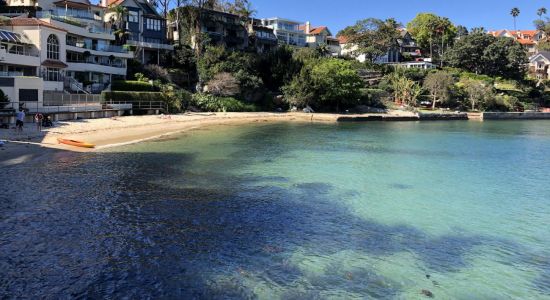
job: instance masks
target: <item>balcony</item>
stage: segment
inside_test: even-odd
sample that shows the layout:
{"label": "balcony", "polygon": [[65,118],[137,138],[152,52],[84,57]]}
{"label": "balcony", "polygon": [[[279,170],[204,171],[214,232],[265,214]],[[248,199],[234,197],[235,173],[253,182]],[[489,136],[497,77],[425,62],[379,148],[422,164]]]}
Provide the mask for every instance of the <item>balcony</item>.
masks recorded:
{"label": "balcony", "polygon": [[66,43],[69,46],[71,46],[83,49],[90,50],[105,52],[126,53],[130,52],[128,50],[121,46],[111,45],[89,45],[82,41],[76,41],[67,40]]}
{"label": "balcony", "polygon": [[23,72],[13,71],[0,71],[0,77],[19,77],[24,76]]}
{"label": "balcony", "polygon": [[174,49],[173,45],[166,43],[168,42],[162,41],[157,40],[159,39],[142,38],[138,39],[130,38],[127,42],[128,45],[137,46],[145,48],[160,49],[168,50],[172,50]]}
{"label": "balcony", "polygon": [[[42,12],[37,12],[37,18],[44,19],[49,19],[51,24],[61,27],[67,30],[71,33],[83,36],[94,38],[100,38],[110,40],[114,40],[115,38],[111,29],[103,28],[100,26],[104,26],[104,22],[97,20],[82,19],[64,15],[60,16],[51,11],[44,11]],[[98,37],[97,35],[104,35]]]}
{"label": "balcony", "polygon": [[69,59],[68,58],[67,63],[76,63],[89,64],[105,66],[109,67],[122,68],[126,68],[126,64],[122,62],[118,62],[114,61],[112,62],[105,60],[96,61],[92,58],[87,58],[89,59],[79,60],[73,60]]}

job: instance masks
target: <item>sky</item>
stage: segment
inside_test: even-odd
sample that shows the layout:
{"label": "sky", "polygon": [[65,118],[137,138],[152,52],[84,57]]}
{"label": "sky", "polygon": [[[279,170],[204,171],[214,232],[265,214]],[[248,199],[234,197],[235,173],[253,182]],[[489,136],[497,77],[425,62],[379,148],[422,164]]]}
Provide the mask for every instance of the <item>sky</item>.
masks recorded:
{"label": "sky", "polygon": [[256,18],[280,17],[303,22],[310,21],[313,26],[328,26],[333,35],[348,25],[352,25],[358,20],[372,17],[383,19],[392,17],[404,25],[415,17],[419,12],[430,12],[447,17],[457,25],[463,25],[468,28],[483,27],[488,30],[501,29],[513,29],[514,25],[510,12],[513,7],[518,7],[521,13],[517,20],[518,29],[533,29],[533,20],[538,19],[536,12],[541,7],[547,7],[550,16],[550,1],[546,0],[314,0],[251,0],[254,7],[257,11]]}

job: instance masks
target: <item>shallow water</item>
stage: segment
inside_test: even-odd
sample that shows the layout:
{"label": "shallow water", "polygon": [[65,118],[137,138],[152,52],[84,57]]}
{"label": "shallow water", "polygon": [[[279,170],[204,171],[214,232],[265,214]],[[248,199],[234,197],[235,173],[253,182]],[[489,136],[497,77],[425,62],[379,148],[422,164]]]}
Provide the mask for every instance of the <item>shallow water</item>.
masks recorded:
{"label": "shallow water", "polygon": [[37,172],[36,162],[3,168],[0,201],[0,298],[22,297],[201,298],[319,299],[368,298],[422,299],[424,289],[440,299],[550,299],[550,192],[547,184],[550,167],[550,122],[543,121],[513,122],[451,122],[342,124],[338,125],[276,123],[218,127],[193,131],[173,138],[127,146],[93,154],[57,153],[44,162],[44,171]]}

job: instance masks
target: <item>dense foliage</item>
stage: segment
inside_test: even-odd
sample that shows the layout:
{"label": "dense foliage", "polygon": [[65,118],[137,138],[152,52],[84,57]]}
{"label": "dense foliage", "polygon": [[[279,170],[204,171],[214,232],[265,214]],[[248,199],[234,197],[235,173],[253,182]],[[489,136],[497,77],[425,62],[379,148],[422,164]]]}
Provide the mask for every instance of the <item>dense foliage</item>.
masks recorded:
{"label": "dense foliage", "polygon": [[147,92],[158,91],[158,87],[156,87],[150,83],[149,82],[137,81],[115,80],[114,80],[111,85],[111,90],[114,91],[124,91],[143,92]]}
{"label": "dense foliage", "polygon": [[524,49],[518,42],[513,39],[504,37],[497,38],[487,34],[479,33],[471,34],[460,39],[455,44],[447,53],[445,60],[450,66],[463,69],[467,71],[479,74],[483,74],[495,77],[500,77],[514,79],[522,79],[526,71],[524,67],[527,62],[527,57]]}

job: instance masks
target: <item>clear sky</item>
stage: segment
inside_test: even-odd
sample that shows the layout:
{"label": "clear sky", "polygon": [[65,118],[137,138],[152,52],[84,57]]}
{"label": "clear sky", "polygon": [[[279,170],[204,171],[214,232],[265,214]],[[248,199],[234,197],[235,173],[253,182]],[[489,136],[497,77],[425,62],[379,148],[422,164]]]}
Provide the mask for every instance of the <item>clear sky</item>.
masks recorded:
{"label": "clear sky", "polygon": [[345,26],[354,24],[356,20],[372,17],[383,19],[393,17],[405,25],[419,12],[432,12],[449,18],[456,24],[463,25],[468,28],[477,27],[484,27],[489,30],[494,29],[513,29],[513,19],[510,14],[512,7],[518,7],[522,13],[517,19],[518,29],[532,29],[534,20],[538,18],[536,14],[537,9],[541,7],[547,7],[550,16],[550,1],[546,0],[306,0],[251,0],[259,18],[276,17],[282,17],[303,22],[309,21],[314,25],[327,25],[334,35]]}

